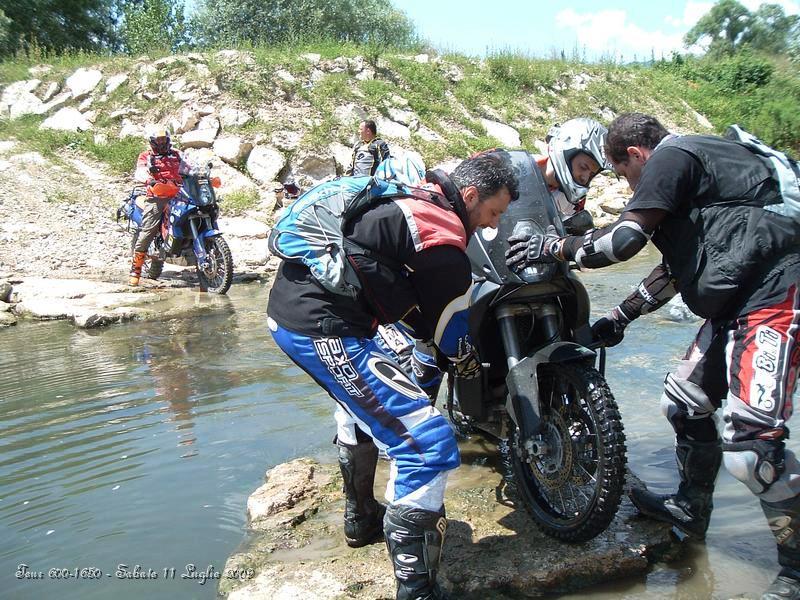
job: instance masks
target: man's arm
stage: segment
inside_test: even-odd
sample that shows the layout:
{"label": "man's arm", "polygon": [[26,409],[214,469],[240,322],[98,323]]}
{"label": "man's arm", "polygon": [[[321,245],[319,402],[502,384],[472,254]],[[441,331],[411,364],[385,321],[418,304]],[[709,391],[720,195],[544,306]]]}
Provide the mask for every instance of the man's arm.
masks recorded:
{"label": "man's arm", "polygon": [[592,326],[592,332],[595,339],[603,341],[606,346],[614,346],[623,340],[624,330],[628,324],[640,316],[656,310],[665,304],[677,294],[674,279],[666,266],[662,263],[640,282],[635,291],[626,298],[623,302],[597,321]]}
{"label": "man's arm", "polygon": [[143,152],[138,156],[134,177],[134,181],[145,184],[152,178],[152,176],[149,170],[149,152]]}
{"label": "man's arm", "polygon": [[668,212],[661,209],[646,209],[624,212],[615,223],[601,228],[592,229],[582,236],[559,237],[551,226],[546,233],[529,236],[513,236],[508,239],[510,246],[506,254],[506,263],[510,268],[520,269],[537,262],[574,261],[582,268],[599,268],[630,259],[645,247],[655,229]]}

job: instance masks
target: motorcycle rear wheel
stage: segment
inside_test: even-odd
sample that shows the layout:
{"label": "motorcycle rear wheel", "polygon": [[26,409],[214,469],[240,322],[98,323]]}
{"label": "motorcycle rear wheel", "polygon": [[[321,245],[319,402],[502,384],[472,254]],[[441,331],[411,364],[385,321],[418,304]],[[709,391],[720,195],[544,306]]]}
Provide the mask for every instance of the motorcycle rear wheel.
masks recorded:
{"label": "motorcycle rear wheel", "polygon": [[208,255],[208,268],[202,268],[198,264],[197,269],[201,290],[218,294],[225,294],[231,286],[233,274],[233,261],[231,251],[225,240],[219,236],[204,239],[205,249]]}
{"label": "motorcycle rear wheel", "polygon": [[517,495],[540,529],[549,536],[568,542],[583,542],[594,538],[608,527],[616,514],[624,487],[626,456],[625,437],[618,407],[603,376],[590,365],[574,363],[543,366],[539,372],[539,387],[542,422],[541,434],[526,442],[520,440],[518,428],[512,422],[511,464]]}

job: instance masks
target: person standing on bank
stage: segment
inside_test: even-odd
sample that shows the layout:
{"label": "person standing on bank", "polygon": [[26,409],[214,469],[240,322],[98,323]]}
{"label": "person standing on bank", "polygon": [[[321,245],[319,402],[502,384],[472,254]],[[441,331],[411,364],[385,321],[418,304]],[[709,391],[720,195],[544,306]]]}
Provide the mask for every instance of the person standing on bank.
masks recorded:
{"label": "person standing on bank", "polygon": [[[434,600],[444,597],[435,580],[446,526],[443,500],[447,473],[461,463],[453,429],[420,388],[410,381],[388,352],[374,338],[378,325],[397,322],[417,306],[414,334],[431,340],[462,376],[477,376],[481,364],[470,343],[467,326],[467,313],[472,283],[470,264],[465,251],[470,235],[479,227],[496,227],[509,202],[518,196],[516,177],[500,155],[488,153],[463,161],[449,176],[438,170],[429,171],[420,191],[375,205],[345,225],[345,238],[370,252],[349,254],[363,289],[356,300],[330,292],[317,282],[305,263],[283,260],[269,297],[268,328],[279,347],[333,397],[349,420],[337,427],[340,466],[345,484],[345,539],[350,546],[359,547],[385,538],[397,580],[397,600]],[[387,492],[388,508],[381,505],[372,496],[378,445],[392,461]],[[320,184],[337,190],[341,179]]]}
{"label": "person standing on bank", "polygon": [[373,176],[380,163],[390,156],[390,152],[387,142],[377,137],[377,127],[374,120],[365,120],[360,123],[359,132],[360,140],[354,145],[350,167],[345,172],[345,176]]}
{"label": "person standing on bank", "polygon": [[[721,463],[757,496],[776,540],[781,571],[762,600],[800,599],[800,466],[793,452],[785,448],[800,357],[800,265],[798,224],[791,218],[763,208],[783,201],[779,185],[769,164],[741,144],[717,136],[672,135],[653,117],[638,112],[621,115],[610,124],[605,151],[615,171],[626,178],[634,194],[618,221],[584,236],[560,238],[549,233],[511,241],[506,260],[511,267],[536,262],[575,260],[581,268],[599,268],[631,258],[652,239],[664,259],[627,299],[591,327],[595,336],[611,347],[622,340],[626,326],[639,316],[659,308],[679,291],[690,309],[706,320],[676,371],[666,376],[660,408],[676,432],[676,456],[681,480],[676,494],[657,495],[639,487],[631,491],[632,502],[646,515],[672,524],[695,538],[703,539],[709,524],[715,480]],[[713,416],[725,399],[722,441]]]}

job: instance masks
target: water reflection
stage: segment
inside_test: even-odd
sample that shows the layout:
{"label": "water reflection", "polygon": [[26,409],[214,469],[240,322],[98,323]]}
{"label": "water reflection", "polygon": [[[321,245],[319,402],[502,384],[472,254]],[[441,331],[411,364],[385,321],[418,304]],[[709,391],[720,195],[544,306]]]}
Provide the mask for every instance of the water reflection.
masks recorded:
{"label": "water reflection", "polygon": [[[140,585],[105,578],[102,582],[19,581],[12,576],[21,561],[35,568],[91,566],[113,573],[118,563],[182,571],[186,564],[221,566],[242,540],[246,497],[262,482],[264,470],[287,459],[312,454],[334,461],[332,400],[275,348],[264,324],[265,289],[255,285],[234,286],[227,301],[196,294],[197,305],[213,305],[213,311],[191,319],[121,325],[95,331],[82,331],[64,323],[23,323],[4,333],[0,353],[0,565],[0,597],[57,599],[215,598],[214,586],[160,579]],[[678,562],[656,566],[646,577],[610,584],[564,598],[729,598],[743,593],[753,598],[770,583],[776,567],[774,545],[756,501],[741,484],[722,472],[715,497],[716,506],[706,546],[691,546]],[[662,379],[694,336],[695,324],[673,322],[654,314],[629,326],[625,343],[609,351],[608,377],[624,417],[631,467],[660,493],[676,486],[672,430],[658,411]],[[593,299],[595,318],[617,304],[653,265],[646,259],[584,277]],[[461,476],[484,481],[495,450],[478,446],[466,446]]]}

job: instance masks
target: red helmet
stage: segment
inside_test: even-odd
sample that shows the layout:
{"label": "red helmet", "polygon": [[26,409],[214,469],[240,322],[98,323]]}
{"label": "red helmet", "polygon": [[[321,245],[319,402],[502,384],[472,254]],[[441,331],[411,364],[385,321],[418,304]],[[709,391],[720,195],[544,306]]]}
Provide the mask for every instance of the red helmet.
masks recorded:
{"label": "red helmet", "polygon": [[152,131],[149,137],[150,146],[153,152],[158,155],[168,155],[171,149],[171,139],[169,131],[164,128],[159,128]]}

